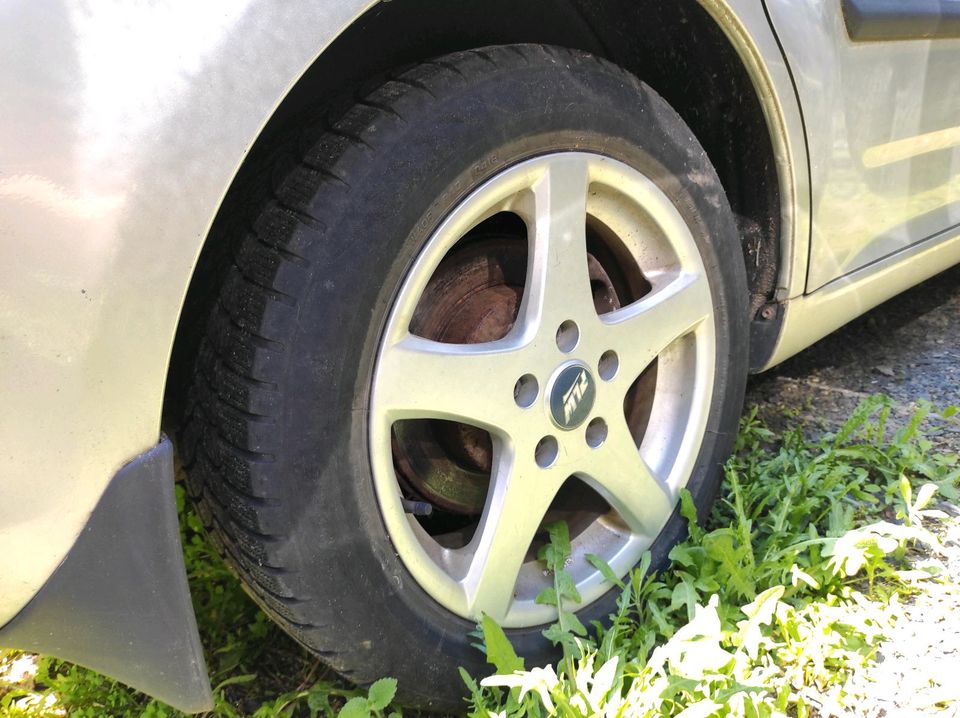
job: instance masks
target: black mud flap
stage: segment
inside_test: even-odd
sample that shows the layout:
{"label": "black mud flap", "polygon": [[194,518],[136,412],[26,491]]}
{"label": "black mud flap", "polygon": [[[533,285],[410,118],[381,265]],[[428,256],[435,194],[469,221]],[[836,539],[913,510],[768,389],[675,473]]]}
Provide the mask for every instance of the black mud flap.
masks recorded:
{"label": "black mud flap", "polygon": [[101,672],[188,713],[213,709],[212,695],[187,584],[179,535],[174,492],[173,450],[170,441],[164,437],[160,444],[127,464],[114,476],[68,556],[32,600],[0,630],[0,646],[56,656]]}

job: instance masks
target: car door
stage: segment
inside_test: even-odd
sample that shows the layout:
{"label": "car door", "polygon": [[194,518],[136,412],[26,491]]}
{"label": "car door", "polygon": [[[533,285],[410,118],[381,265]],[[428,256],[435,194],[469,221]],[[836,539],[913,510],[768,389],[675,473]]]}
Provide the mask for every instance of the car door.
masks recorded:
{"label": "car door", "polygon": [[768,13],[790,66],[803,113],[810,157],[812,230],[807,292],[813,291],[828,282],[942,233],[960,223],[960,0],[765,0]]}

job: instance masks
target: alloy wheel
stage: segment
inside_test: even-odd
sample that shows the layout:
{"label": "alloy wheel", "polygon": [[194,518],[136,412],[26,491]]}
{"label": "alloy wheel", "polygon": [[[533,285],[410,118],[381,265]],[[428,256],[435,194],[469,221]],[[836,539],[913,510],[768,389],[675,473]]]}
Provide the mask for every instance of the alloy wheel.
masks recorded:
{"label": "alloy wheel", "polygon": [[498,173],[466,196],[436,229],[405,276],[385,326],[373,375],[369,425],[370,460],[381,514],[395,551],[421,588],[446,609],[471,621],[486,612],[507,627],[533,626],[555,619],[556,608],[535,603],[535,596],[552,581],[535,557],[547,520],[567,519],[573,538],[569,570],[586,606],[611,588],[585,556],[596,553],[621,577],[635,564],[665,526],[694,467],[704,435],[714,379],[715,331],[710,287],[694,238],[672,202],[649,178],[619,161],[593,153],[559,152],[530,159]]}

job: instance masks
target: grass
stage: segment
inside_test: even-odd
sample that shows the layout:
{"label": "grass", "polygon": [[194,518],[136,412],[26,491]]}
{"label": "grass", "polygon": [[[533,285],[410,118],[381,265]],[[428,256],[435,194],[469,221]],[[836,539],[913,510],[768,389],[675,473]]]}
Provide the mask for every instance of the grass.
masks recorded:
{"label": "grass", "polygon": [[[684,716],[798,716],[839,711],[859,698],[847,678],[873,660],[880,642],[899,616],[899,601],[939,578],[929,570],[916,570],[909,562],[914,551],[937,552],[936,523],[944,516],[929,508],[938,495],[956,500],[960,468],[956,454],[934,453],[923,428],[953,419],[956,408],[938,413],[924,403],[903,426],[891,428],[892,401],[879,395],[861,404],[837,433],[810,440],[798,429],[776,437],[751,414],[742,423],[735,456],[726,464],[724,494],[704,526],[697,526],[688,496],[683,505],[691,536],[671,551],[672,567],[658,576],[648,571],[646,560],[624,580],[617,611],[607,626],[583,626],[568,607],[579,598],[563,567],[570,549],[565,525],[551,525],[551,543],[540,553],[555,582],[538,600],[561,607],[560,618],[545,634],[564,649],[558,665],[526,667],[495,622],[484,618],[476,636],[496,674],[482,679],[465,675],[474,716]],[[387,678],[364,692],[348,688],[324,672],[321,665],[287,639],[251,603],[202,537],[197,519],[184,510],[184,541],[188,571],[217,703],[214,717],[387,716],[395,685]],[[11,652],[0,658],[0,717],[31,718],[54,716],[174,716],[172,709],[87,670],[44,657],[33,677],[21,682],[3,676],[22,655]]]}

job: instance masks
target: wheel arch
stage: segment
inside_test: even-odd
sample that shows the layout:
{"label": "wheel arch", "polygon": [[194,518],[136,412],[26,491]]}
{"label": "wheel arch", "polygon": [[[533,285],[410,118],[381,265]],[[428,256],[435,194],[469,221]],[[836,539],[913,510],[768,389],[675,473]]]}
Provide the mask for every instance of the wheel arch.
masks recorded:
{"label": "wheel arch", "polygon": [[779,335],[782,313],[777,303],[800,292],[796,284],[805,273],[805,228],[806,159],[798,108],[783,60],[760,3],[747,0],[606,0],[546,0],[518,5],[510,0],[466,0],[457,4],[433,0],[373,3],[346,26],[291,86],[253,142],[225,194],[203,244],[184,299],[171,354],[164,401],[164,422],[175,427],[186,405],[183,391],[202,328],[229,240],[225,227],[248,199],[243,188],[274,145],[321,97],[324,103],[348,100],[363,83],[397,68],[449,52],[487,45],[526,42],[553,44],[586,50],[621,65],[648,83],[672,105],[691,128],[717,169],[738,220],[750,284],[754,345],[750,366],[763,366]]}

